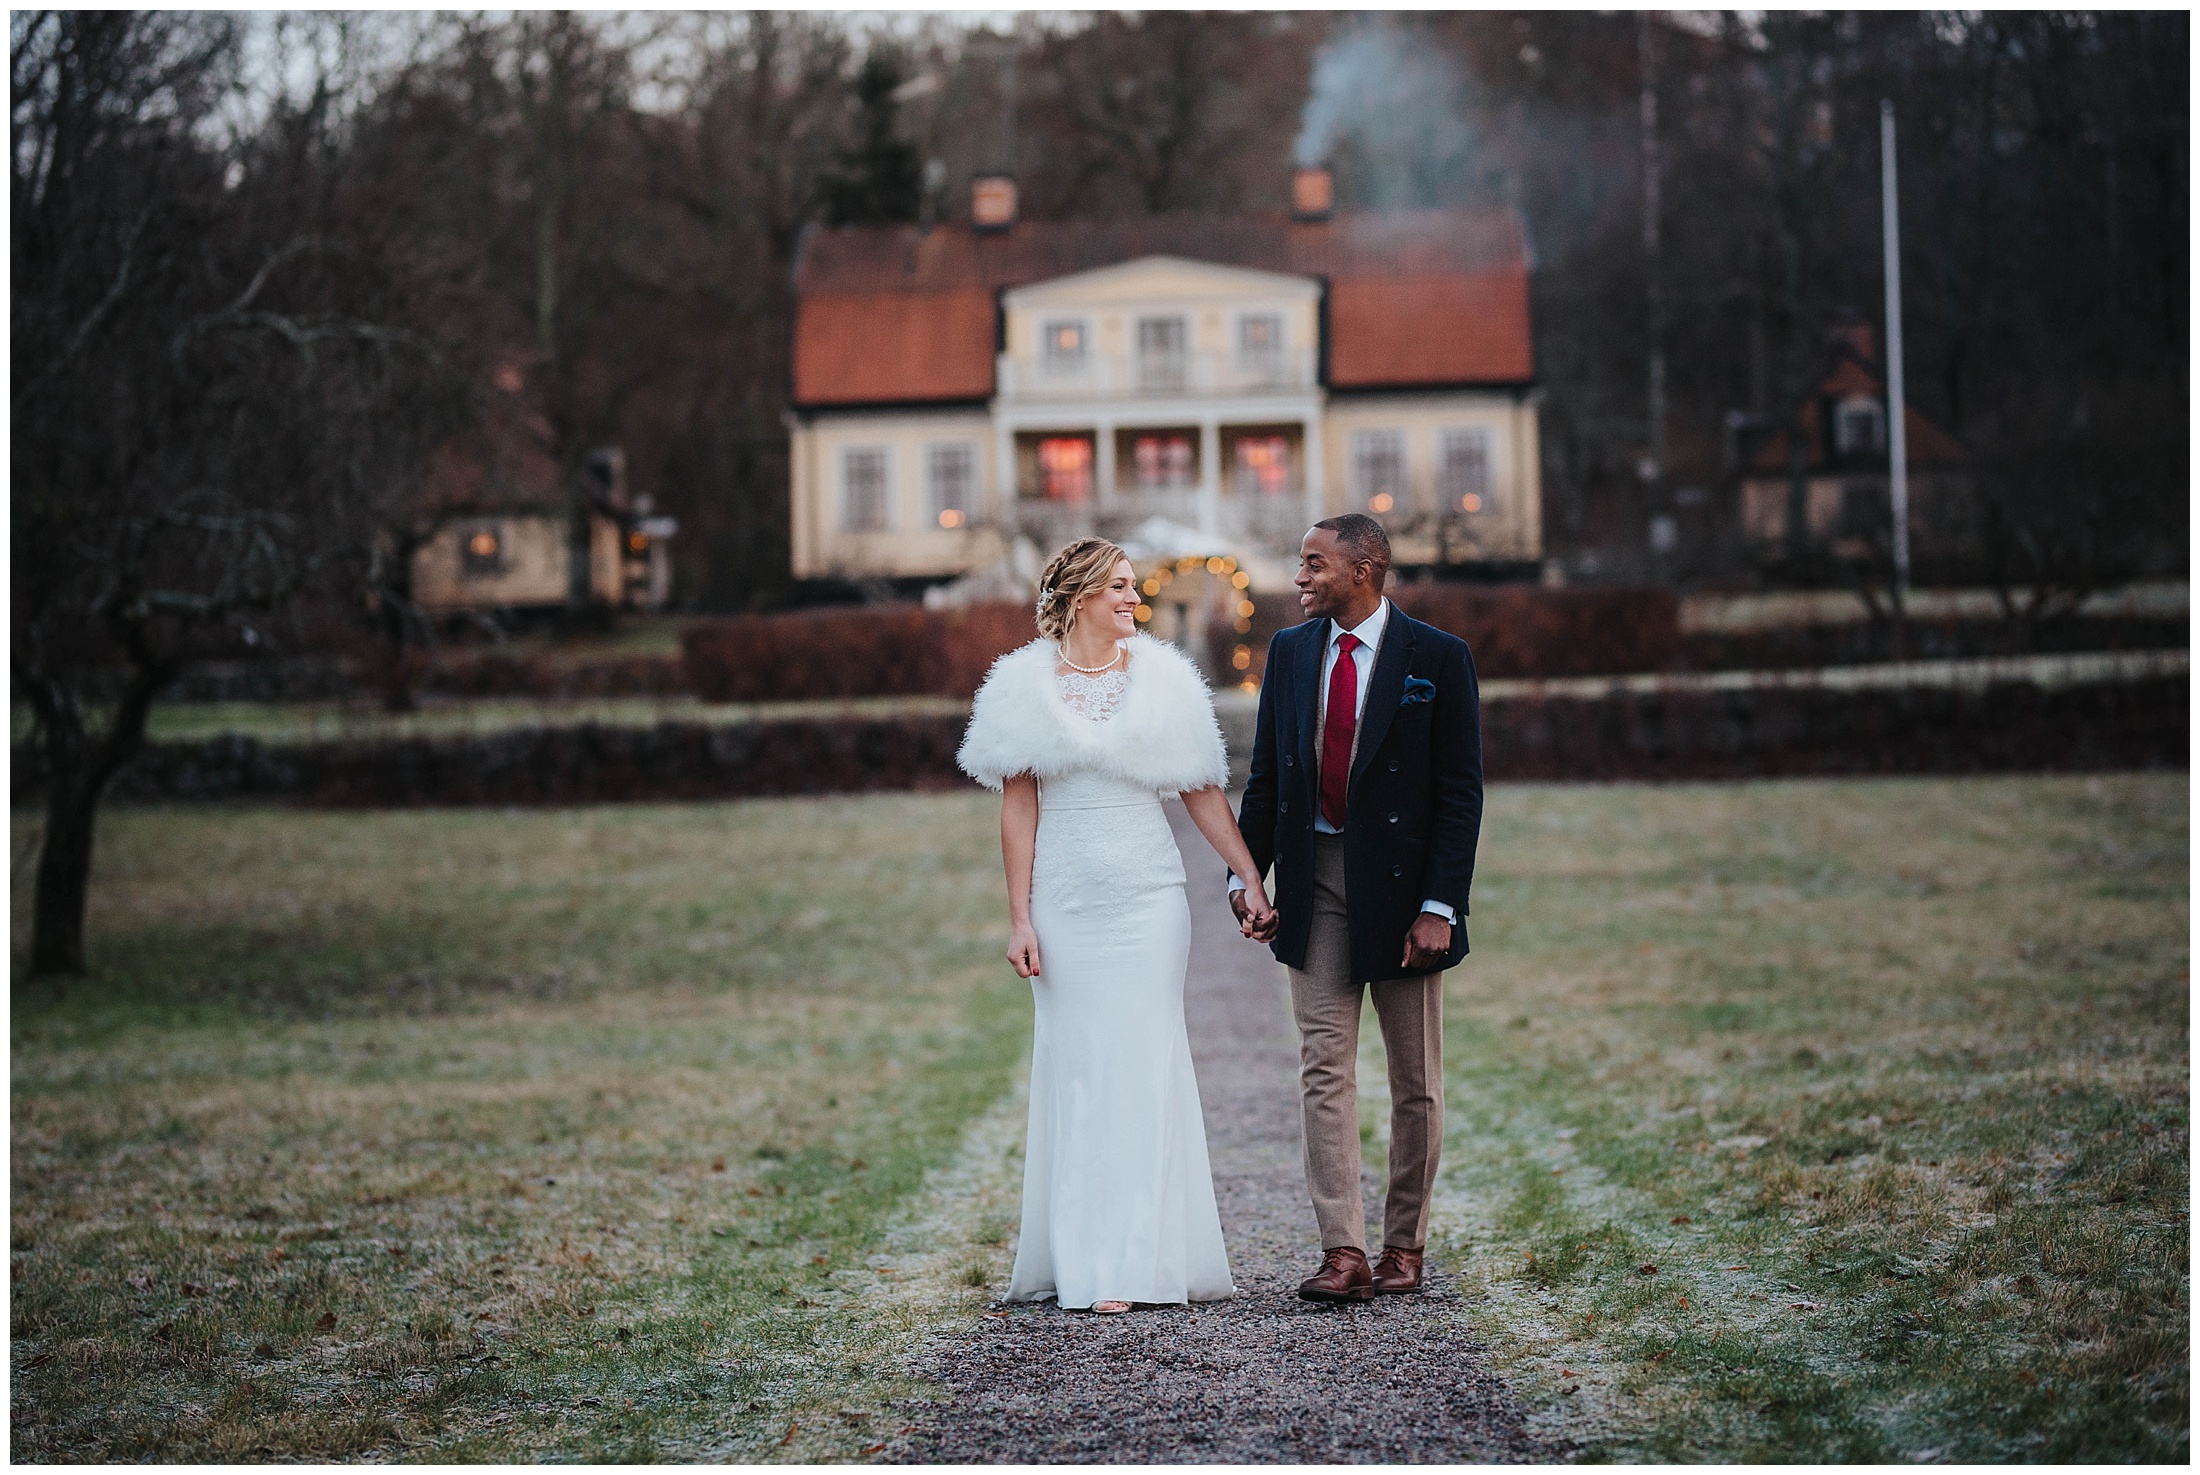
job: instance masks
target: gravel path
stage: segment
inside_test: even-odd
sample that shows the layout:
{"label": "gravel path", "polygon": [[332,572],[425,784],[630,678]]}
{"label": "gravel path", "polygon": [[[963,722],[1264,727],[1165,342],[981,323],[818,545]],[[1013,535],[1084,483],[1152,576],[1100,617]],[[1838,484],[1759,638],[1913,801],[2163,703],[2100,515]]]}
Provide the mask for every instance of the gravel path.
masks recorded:
{"label": "gravel path", "polygon": [[[922,1372],[949,1391],[945,1402],[917,1406],[915,1427],[892,1442],[882,1459],[915,1463],[1168,1462],[1256,1463],[1525,1461],[1558,1456],[1526,1433],[1517,1401],[1482,1364],[1449,1276],[1433,1265],[1425,1293],[1339,1309],[1301,1302],[1295,1286],[1319,1264],[1319,1242],[1304,1184],[1296,1084],[1296,1049],[1284,977],[1265,949],[1239,938],[1224,902],[1218,865],[1179,807],[1170,809],[1187,862],[1194,924],[1187,1007],[1222,1220],[1239,1297],[1190,1308],[1139,1308],[1117,1318],[1062,1311],[1051,1303],[1007,1307],[940,1352]],[[1380,1185],[1371,1170],[1362,1177],[1373,1223],[1379,1224]]]}

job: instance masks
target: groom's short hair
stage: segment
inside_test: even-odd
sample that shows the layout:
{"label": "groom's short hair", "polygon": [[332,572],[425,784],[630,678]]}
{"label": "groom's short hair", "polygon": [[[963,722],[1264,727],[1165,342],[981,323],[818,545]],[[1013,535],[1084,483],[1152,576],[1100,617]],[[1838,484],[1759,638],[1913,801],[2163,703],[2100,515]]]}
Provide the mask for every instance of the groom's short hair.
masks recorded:
{"label": "groom's short hair", "polygon": [[1331,531],[1354,561],[1365,559],[1374,564],[1374,583],[1378,590],[1382,589],[1391,561],[1391,545],[1387,532],[1379,521],[1363,513],[1352,512],[1321,520],[1314,525],[1315,529]]}

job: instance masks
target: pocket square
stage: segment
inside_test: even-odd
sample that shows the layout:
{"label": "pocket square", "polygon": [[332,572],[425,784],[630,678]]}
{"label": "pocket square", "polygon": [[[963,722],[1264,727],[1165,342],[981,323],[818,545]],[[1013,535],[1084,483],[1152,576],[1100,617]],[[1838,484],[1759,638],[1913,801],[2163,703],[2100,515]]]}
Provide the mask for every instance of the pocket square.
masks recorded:
{"label": "pocket square", "polygon": [[1404,691],[1399,703],[1400,707],[1433,701],[1436,696],[1436,689],[1433,682],[1418,677],[1408,676],[1405,681]]}

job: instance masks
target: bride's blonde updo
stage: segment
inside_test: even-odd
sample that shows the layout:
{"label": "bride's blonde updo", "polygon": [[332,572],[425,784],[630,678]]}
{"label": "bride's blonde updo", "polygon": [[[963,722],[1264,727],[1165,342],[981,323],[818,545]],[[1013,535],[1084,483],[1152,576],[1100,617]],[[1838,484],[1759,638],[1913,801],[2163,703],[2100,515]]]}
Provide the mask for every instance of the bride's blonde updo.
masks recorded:
{"label": "bride's blonde updo", "polygon": [[1035,618],[1041,636],[1058,642],[1065,638],[1074,619],[1076,607],[1087,596],[1106,587],[1117,564],[1128,557],[1121,548],[1105,539],[1090,537],[1074,540],[1054,555],[1040,576]]}

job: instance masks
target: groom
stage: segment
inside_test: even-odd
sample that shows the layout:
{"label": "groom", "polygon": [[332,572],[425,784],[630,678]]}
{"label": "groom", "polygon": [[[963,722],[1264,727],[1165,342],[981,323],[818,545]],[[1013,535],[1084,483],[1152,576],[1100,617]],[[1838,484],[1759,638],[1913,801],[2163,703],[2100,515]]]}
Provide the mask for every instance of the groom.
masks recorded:
{"label": "groom", "polygon": [[[1275,912],[1255,926],[1234,875],[1229,894],[1243,931],[1271,945],[1289,973],[1301,1049],[1301,1089],[1307,1175],[1324,1250],[1323,1267],[1299,1288],[1304,1300],[1347,1303],[1420,1290],[1430,1200],[1442,1143],[1441,974],[1468,952],[1464,926],[1483,804],[1478,692],[1472,657],[1464,641],[1403,614],[1382,595],[1391,549],[1381,523],[1356,512],[1324,520],[1305,535],[1296,582],[1308,621],[1279,633],[1269,650],[1239,827],[1256,865],[1275,874]],[[1363,990],[1371,991],[1388,1058],[1392,1105],[1389,1175],[1381,1257],[1369,1266],[1360,1188],[1361,1152],[1355,1070]]]}

